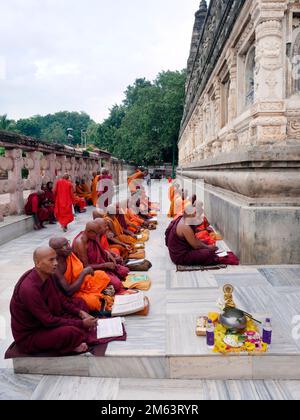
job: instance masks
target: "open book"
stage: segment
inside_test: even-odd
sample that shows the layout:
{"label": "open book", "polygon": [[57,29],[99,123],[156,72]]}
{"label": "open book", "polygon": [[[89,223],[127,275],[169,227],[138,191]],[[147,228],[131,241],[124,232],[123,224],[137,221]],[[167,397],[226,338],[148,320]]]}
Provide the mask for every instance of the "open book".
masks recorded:
{"label": "open book", "polygon": [[116,296],[112,310],[112,317],[116,317],[121,316],[134,314],[144,310],[147,303],[145,300],[145,296],[143,292],[139,292],[137,293],[119,296]]}
{"label": "open book", "polygon": [[97,334],[97,338],[99,339],[114,338],[122,337],[124,332],[123,331],[123,322],[122,318],[114,318],[112,319],[106,319],[100,320],[98,321]]}

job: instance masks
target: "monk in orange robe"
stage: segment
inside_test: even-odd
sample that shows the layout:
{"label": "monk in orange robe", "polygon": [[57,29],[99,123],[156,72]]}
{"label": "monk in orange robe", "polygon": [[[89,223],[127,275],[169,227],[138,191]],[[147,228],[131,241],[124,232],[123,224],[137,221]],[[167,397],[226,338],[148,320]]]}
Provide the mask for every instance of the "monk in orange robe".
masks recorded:
{"label": "monk in orange robe", "polygon": [[115,212],[113,208],[109,207],[107,210],[107,220],[111,222],[110,227],[112,231],[119,241],[120,241],[128,245],[134,246],[137,242],[137,240],[133,234],[126,230],[125,232],[120,222],[117,217],[114,213]]}
{"label": "monk in orange robe", "polygon": [[172,184],[169,189],[169,193],[170,207],[168,215],[169,218],[174,218],[175,216],[175,199],[179,197],[178,196],[176,193],[178,193],[179,187],[179,185],[177,184]]}
{"label": "monk in orange robe", "polygon": [[103,293],[110,283],[110,277],[103,271],[95,271],[90,267],[84,268],[83,264],[72,251],[71,245],[67,239],[63,238],[52,238],[49,243],[50,247],[57,252],[58,266],[55,274],[61,289],[68,296],[70,296],[84,300],[91,312],[99,312],[101,309],[101,300],[103,297]]}
{"label": "monk in orange robe", "polygon": [[74,218],[73,209],[74,197],[73,190],[73,186],[70,181],[70,177],[67,173],[63,178],[57,181],[54,192],[55,196],[55,216],[58,221],[61,225],[65,233],[68,229],[68,225],[73,222]]}
{"label": "monk in orange robe", "polygon": [[79,181],[76,182],[76,193],[78,197],[85,199],[88,204],[91,202],[92,202],[92,194],[89,188],[83,179],[81,182]]}
{"label": "monk in orange robe", "polygon": [[145,179],[144,178],[144,174],[141,170],[137,169],[136,169],[135,173],[129,177],[128,178],[128,186],[131,193],[135,193],[137,190],[137,189],[141,184],[141,180]]}
{"label": "monk in orange robe", "polygon": [[97,189],[98,183],[100,179],[101,173],[99,172],[93,174],[94,177],[92,183],[92,189],[91,193],[93,206],[95,207],[97,206],[97,202],[99,197],[99,193]]}

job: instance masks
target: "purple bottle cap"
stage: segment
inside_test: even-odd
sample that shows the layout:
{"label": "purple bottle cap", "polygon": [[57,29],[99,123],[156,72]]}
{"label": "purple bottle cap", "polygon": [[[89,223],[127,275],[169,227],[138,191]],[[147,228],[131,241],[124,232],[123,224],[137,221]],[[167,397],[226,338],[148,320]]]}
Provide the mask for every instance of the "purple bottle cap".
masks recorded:
{"label": "purple bottle cap", "polygon": [[271,321],[270,317],[269,319],[268,317],[266,320],[267,323],[270,323]]}

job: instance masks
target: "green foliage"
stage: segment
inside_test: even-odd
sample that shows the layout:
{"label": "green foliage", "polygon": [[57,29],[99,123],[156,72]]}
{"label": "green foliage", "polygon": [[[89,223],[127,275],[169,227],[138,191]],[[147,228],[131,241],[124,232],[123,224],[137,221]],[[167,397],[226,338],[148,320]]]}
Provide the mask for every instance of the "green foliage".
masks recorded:
{"label": "green foliage", "polygon": [[125,98],[122,105],[115,105],[110,111],[110,115],[99,127],[97,144],[100,148],[107,149],[117,157],[140,164],[148,165],[172,161],[174,149],[177,155],[177,142],[183,110],[184,102],[186,72],[161,72],[153,83],[143,79],[137,79],[133,86],[129,86],[125,93]]}
{"label": "green foliage", "polygon": [[81,144],[81,132],[82,130],[86,131],[90,124],[95,124],[91,118],[86,113],[70,112],[65,111],[43,116],[38,115],[27,119],[20,119],[15,125],[15,131],[19,133],[27,136],[52,142],[66,144],[67,142],[67,128],[73,128],[74,145]]}
{"label": "green foliage", "polygon": [[2,147],[0,147],[0,156],[4,156],[5,154],[5,149]]}
{"label": "green foliage", "polygon": [[7,119],[7,115],[0,115],[0,130],[4,130],[9,131],[13,130],[15,127],[15,121]]}

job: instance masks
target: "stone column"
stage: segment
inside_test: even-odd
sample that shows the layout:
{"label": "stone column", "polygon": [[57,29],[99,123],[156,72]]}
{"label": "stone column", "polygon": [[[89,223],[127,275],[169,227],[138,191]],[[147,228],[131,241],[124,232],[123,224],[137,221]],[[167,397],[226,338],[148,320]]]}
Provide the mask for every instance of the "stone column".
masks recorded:
{"label": "stone column", "polygon": [[237,116],[237,56],[236,54],[233,50],[228,58],[228,63],[230,78],[230,88],[229,92],[228,109],[228,118],[229,122],[234,120]]}
{"label": "stone column", "polygon": [[254,119],[251,124],[251,132],[252,142],[258,144],[272,144],[286,140],[287,124],[287,120],[285,114],[285,93],[284,72],[285,62],[284,23],[284,17],[287,6],[286,1],[281,0],[271,3],[265,0],[260,0],[259,7],[255,9],[256,17],[256,57],[255,80],[255,88],[253,114]]}
{"label": "stone column", "polygon": [[27,154],[26,163],[26,167],[29,171],[29,175],[28,179],[30,185],[28,185],[29,189],[36,190],[41,188],[42,182],[41,163],[42,153],[37,151],[33,151],[35,152],[28,152]]}
{"label": "stone column", "polygon": [[10,214],[22,214],[24,210],[23,184],[22,176],[23,160],[22,154],[22,150],[18,149],[11,150],[6,150],[6,157],[13,159],[13,167],[12,171],[9,171],[8,176],[9,183],[10,187]]}

